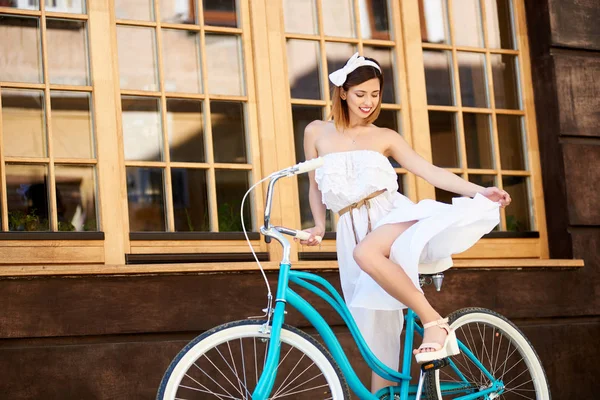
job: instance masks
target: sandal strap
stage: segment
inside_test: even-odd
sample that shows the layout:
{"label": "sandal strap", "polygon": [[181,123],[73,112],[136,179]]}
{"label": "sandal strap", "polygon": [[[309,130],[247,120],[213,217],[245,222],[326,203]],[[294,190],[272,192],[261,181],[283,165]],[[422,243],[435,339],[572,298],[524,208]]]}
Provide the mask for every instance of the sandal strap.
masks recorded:
{"label": "sandal strap", "polygon": [[423,343],[419,346],[418,350],[419,350],[427,348],[431,348],[435,350],[433,351],[439,351],[444,346],[438,343]]}
{"label": "sandal strap", "polygon": [[423,323],[423,328],[426,329],[435,326],[437,326],[449,332],[450,328],[448,322],[448,318],[445,318],[441,319],[424,324]]}

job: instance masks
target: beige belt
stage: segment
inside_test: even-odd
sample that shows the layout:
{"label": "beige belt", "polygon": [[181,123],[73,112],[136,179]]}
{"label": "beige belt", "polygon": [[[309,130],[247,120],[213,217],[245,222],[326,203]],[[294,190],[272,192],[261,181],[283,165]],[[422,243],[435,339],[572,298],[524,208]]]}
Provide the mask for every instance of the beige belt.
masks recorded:
{"label": "beige belt", "polygon": [[385,189],[372,193],[363,199],[357,202],[353,203],[339,211],[340,216],[350,211],[351,222],[356,244],[360,241],[357,234],[354,221],[353,214],[352,210],[361,208],[362,206],[366,206],[367,210],[368,225],[367,229],[367,233],[371,232],[371,221],[369,212],[370,206],[370,200],[380,195],[386,191]]}

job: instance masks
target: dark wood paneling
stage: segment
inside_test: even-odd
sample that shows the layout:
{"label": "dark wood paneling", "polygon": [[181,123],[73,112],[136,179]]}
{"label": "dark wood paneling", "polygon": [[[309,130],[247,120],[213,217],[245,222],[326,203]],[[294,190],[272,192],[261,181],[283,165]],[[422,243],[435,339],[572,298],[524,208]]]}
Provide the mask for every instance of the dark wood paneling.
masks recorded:
{"label": "dark wood paneling", "polygon": [[[560,135],[585,136],[600,138],[600,91],[600,52],[590,52],[556,51],[553,52],[560,125]],[[597,8],[600,14],[600,4]],[[599,31],[600,33],[600,23],[598,23]]]}
{"label": "dark wood paneling", "polygon": [[[600,8],[597,0],[545,0],[549,2],[553,45],[560,46],[592,50],[600,50],[600,15]],[[539,5],[540,1],[530,1],[534,7]]]}
{"label": "dark wood paneling", "polygon": [[[568,212],[569,220],[572,225],[593,225],[600,226],[600,208],[598,204],[600,200],[599,190],[600,176],[600,141],[591,143],[569,142],[563,144],[565,163],[567,191],[569,203]],[[598,113],[600,117],[600,107]]]}

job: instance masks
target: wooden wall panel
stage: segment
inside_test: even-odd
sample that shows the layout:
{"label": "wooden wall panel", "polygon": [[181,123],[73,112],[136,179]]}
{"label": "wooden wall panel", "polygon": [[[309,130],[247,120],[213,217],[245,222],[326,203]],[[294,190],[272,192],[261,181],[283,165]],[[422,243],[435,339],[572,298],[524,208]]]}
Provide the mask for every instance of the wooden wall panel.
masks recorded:
{"label": "wooden wall panel", "polygon": [[[600,91],[600,52],[586,52],[558,51],[553,53],[560,124],[560,134],[564,136],[583,136],[600,138]],[[598,41],[600,42],[600,27]]]}
{"label": "wooden wall panel", "polygon": [[[600,140],[595,143],[567,142],[563,144],[566,176],[566,180],[567,196],[569,204],[568,212],[569,220],[572,225],[595,226],[600,226],[600,208],[597,203],[600,199],[599,191],[600,175]],[[600,104],[597,112],[600,126]]]}
{"label": "wooden wall panel", "polygon": [[[552,27],[552,37],[554,45],[592,50],[600,50],[600,20],[600,8],[598,4],[598,0],[548,0],[550,7],[550,16]],[[542,2],[536,1],[531,1],[533,7],[539,7]]]}

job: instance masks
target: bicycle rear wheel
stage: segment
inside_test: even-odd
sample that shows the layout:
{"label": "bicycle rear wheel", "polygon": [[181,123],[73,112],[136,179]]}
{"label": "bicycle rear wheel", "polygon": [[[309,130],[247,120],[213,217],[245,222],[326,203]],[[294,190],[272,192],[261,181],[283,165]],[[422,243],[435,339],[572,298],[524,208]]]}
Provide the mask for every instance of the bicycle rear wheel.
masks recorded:
{"label": "bicycle rear wheel", "polygon": [[[181,400],[210,399],[226,400],[237,399],[250,400],[253,391],[261,375],[266,358],[269,341],[269,335],[261,331],[265,321],[245,320],[224,324],[202,334],[188,344],[174,359],[163,377],[157,396],[157,400]],[[339,368],[327,350],[311,336],[291,326],[284,325],[281,332],[281,350],[276,381],[269,399],[308,399],[312,400],[323,399],[341,400],[350,398],[348,387],[344,377]]]}
{"label": "bicycle rear wheel", "polygon": [[[483,395],[478,398],[520,399],[550,400],[550,393],[546,376],[538,356],[528,340],[513,323],[495,312],[480,308],[467,308],[455,312],[449,315],[450,326],[455,329],[457,337],[474,355],[496,380],[500,380],[504,387],[493,394]],[[467,395],[483,391],[491,387],[492,382],[471,359],[462,353],[451,358],[454,365],[435,371],[426,373],[425,386],[428,400],[457,399]]]}

